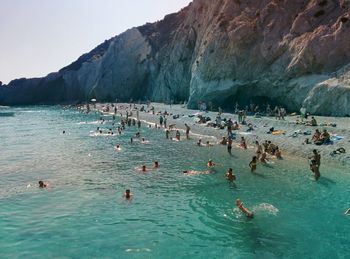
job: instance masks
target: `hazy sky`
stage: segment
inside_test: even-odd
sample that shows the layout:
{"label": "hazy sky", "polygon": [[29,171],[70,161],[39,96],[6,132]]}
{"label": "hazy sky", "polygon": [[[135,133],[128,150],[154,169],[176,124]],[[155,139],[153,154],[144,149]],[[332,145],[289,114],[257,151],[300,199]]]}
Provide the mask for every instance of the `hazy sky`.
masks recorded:
{"label": "hazy sky", "polygon": [[0,81],[7,83],[14,78],[44,76],[51,72],[56,71],[77,59],[80,55],[89,51],[102,42],[132,27],[141,25],[147,22],[152,22],[162,19],[166,14],[175,12],[188,5],[192,0],[71,0],[0,0]]}

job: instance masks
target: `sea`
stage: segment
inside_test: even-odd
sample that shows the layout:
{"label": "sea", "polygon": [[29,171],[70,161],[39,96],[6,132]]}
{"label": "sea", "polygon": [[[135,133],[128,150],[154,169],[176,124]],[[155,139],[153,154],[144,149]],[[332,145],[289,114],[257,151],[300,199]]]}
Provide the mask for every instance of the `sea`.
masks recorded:
{"label": "sea", "polygon": [[[265,166],[259,163],[256,173],[251,173],[248,165],[254,151],[245,151],[234,148],[232,157],[223,146],[197,147],[195,138],[178,142],[166,139],[164,130],[151,128],[144,122],[139,132],[148,142],[142,143],[136,139],[132,145],[129,141],[138,130],[135,126],[127,127],[121,135],[95,134],[98,126],[105,132],[110,128],[115,130],[121,120],[117,117],[114,122],[111,114],[104,116],[105,123],[101,124],[99,113],[84,114],[78,110],[57,106],[8,107],[7,112],[13,112],[14,116],[0,116],[0,258],[325,258],[350,258],[350,217],[343,214],[350,206],[350,170],[339,165],[323,162],[320,169],[322,178],[317,182],[313,181],[307,158],[286,157],[281,161],[275,160]],[[216,163],[215,169],[209,174],[186,175],[183,170],[205,171],[208,158]],[[253,219],[248,219],[234,205],[238,197],[255,215]],[[230,166],[238,178],[234,183],[226,180],[224,174]],[[137,169],[144,164],[150,169],[156,159],[161,168],[143,173]],[[132,200],[127,200],[122,196],[127,188],[134,194]],[[37,188],[40,180],[49,183],[47,188]],[[114,149],[117,144],[121,145],[121,150]]]}

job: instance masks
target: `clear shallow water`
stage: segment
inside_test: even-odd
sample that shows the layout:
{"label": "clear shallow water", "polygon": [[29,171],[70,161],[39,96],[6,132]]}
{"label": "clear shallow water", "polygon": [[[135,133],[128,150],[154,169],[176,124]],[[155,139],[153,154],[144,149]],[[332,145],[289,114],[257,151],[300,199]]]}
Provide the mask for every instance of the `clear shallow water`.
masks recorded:
{"label": "clear shallow water", "polygon": [[[95,257],[102,258],[249,258],[348,258],[350,254],[350,218],[343,215],[346,208],[350,207],[350,171],[323,163],[321,169],[322,179],[316,183],[311,181],[307,161],[294,159],[276,162],[269,167],[258,165],[258,175],[252,175],[247,166],[252,154],[234,149],[234,157],[229,156],[224,147],[200,148],[194,145],[195,140],[182,142],[166,141],[162,131],[143,127],[140,132],[150,141],[150,145],[128,144],[129,139],[137,130],[132,127],[127,129],[124,135],[113,137],[91,137],[89,132],[95,130],[99,115],[84,115],[72,110],[63,110],[59,107],[10,108],[17,114],[13,117],[0,117],[0,258]],[[219,164],[216,174],[189,176],[181,174],[185,169],[204,170],[209,157]],[[234,207],[235,198],[239,198],[256,213],[254,220],[247,220]],[[151,165],[154,158],[160,162],[161,169],[140,175],[134,168],[144,163]],[[233,167],[238,179],[236,184],[228,183],[223,176],[228,167]],[[134,193],[134,199],[127,203],[121,196],[127,187]],[[38,179],[50,182],[49,189],[42,190],[36,187]],[[113,147],[117,143],[121,144],[122,152],[115,152]],[[63,135],[61,130],[66,130],[67,134]],[[108,124],[101,127],[109,128]]]}

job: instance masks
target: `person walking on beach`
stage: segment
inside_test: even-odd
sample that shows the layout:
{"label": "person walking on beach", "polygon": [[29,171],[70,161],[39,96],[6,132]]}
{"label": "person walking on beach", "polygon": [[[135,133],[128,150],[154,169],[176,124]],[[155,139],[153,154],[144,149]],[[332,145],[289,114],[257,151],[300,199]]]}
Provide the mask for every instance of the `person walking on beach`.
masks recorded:
{"label": "person walking on beach", "polygon": [[190,127],[186,124],[185,123],[186,131],[186,139],[190,139],[189,138]]}
{"label": "person walking on beach", "polygon": [[255,156],[253,156],[252,160],[249,164],[250,169],[251,167],[251,172],[255,172],[257,167],[257,157]]}
{"label": "person walking on beach", "polygon": [[160,127],[164,126],[163,125],[163,116],[161,115],[159,119]]}

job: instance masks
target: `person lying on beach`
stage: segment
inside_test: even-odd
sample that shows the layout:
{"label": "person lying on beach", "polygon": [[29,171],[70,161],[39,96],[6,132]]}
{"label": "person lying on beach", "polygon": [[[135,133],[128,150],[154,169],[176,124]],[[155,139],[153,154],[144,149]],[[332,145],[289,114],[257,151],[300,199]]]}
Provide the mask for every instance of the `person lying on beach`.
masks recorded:
{"label": "person lying on beach", "polygon": [[225,175],[225,176],[227,180],[232,181],[236,180],[236,177],[233,173],[233,169],[231,168],[229,168]]}
{"label": "person lying on beach", "polygon": [[252,160],[249,164],[250,169],[251,167],[251,172],[255,172],[257,167],[257,157],[255,156],[253,156]]}
{"label": "person lying on beach", "polygon": [[242,212],[247,216],[245,217],[252,218],[254,217],[254,214],[248,209],[244,207],[242,201],[241,203],[240,199],[237,199],[236,201],[236,205],[240,210]]}
{"label": "person lying on beach", "polygon": [[216,164],[210,159],[209,160],[207,164],[208,167],[210,168],[215,167]]}
{"label": "person lying on beach", "polygon": [[126,199],[132,199],[133,195],[130,191],[131,190],[127,189],[124,194],[123,197]]}
{"label": "person lying on beach", "polygon": [[48,184],[42,181],[39,181],[38,184],[39,184],[39,188],[45,188],[49,185]]}

